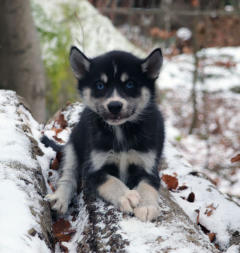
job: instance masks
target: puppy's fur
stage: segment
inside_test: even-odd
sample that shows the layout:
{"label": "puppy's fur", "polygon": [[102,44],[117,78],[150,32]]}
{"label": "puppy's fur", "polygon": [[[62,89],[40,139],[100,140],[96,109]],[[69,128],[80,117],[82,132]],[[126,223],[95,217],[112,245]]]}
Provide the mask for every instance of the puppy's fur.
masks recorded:
{"label": "puppy's fur", "polygon": [[86,106],[77,125],[75,126],[68,142],[64,148],[64,159],[62,163],[62,173],[56,192],[47,196],[48,200],[53,203],[52,208],[61,213],[65,213],[80,179],[84,178],[85,183],[91,185],[98,195],[124,212],[133,213],[143,221],[149,221],[154,219],[159,215],[158,204],[158,192],[160,181],[158,173],[159,161],[162,152],[164,139],[164,128],[162,116],[155,102],[155,81],[158,76],[162,62],[162,54],[160,49],[155,49],[146,59],[140,59],[129,53],[118,51],[113,51],[92,59],[87,58],[80,50],[73,46],[70,53],[70,61],[72,69],[78,81],[78,86],[83,102]]}

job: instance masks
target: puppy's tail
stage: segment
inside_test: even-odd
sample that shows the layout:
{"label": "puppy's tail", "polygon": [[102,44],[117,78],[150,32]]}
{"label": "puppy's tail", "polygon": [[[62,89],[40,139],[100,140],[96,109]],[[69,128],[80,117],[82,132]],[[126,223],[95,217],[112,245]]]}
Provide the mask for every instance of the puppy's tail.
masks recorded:
{"label": "puppy's tail", "polygon": [[45,135],[43,135],[40,140],[41,140],[41,141],[45,146],[46,147],[51,147],[54,151],[59,152],[61,152],[63,148],[64,145],[57,144],[57,143],[52,140],[51,140]]}

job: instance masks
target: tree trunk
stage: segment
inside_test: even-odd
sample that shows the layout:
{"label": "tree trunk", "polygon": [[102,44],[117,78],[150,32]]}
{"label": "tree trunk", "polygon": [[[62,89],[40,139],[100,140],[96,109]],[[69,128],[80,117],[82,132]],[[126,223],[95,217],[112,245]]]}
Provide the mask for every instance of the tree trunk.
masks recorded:
{"label": "tree trunk", "polygon": [[194,17],[193,36],[193,48],[194,66],[193,77],[192,86],[192,90],[191,97],[192,107],[193,113],[192,120],[189,131],[189,134],[192,134],[194,129],[196,128],[198,121],[198,116],[197,93],[197,89],[196,87],[199,75],[199,58],[197,54],[199,47],[197,40],[196,33],[196,27],[198,23],[198,17]]}
{"label": "tree trunk", "polygon": [[40,45],[36,30],[31,13],[31,8],[29,0],[21,1],[23,0],[0,0],[1,11],[0,20],[0,89],[10,89],[16,91],[19,95],[23,96],[29,105],[33,113],[37,120],[41,121],[45,121],[45,78],[43,64],[40,51]]}

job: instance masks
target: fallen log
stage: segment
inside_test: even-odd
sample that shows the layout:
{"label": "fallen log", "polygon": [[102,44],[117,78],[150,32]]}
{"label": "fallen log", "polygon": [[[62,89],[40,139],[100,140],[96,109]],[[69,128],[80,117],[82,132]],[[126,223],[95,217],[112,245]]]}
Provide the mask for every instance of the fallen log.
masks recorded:
{"label": "fallen log", "polygon": [[53,239],[51,231],[51,218],[49,206],[43,199],[46,193],[46,187],[42,172],[41,164],[38,159],[45,155],[40,148],[36,136],[40,131],[39,125],[33,118],[21,99],[14,92],[1,90],[0,93],[0,204],[1,208],[0,213],[0,252],[50,252],[53,247]]}
{"label": "fallen log", "polygon": [[[158,219],[154,222],[143,223],[133,216],[124,215],[111,205],[93,195],[86,188],[75,195],[66,215],[58,217],[54,213],[50,214],[49,204],[44,201],[44,196],[55,189],[58,178],[61,155],[54,152],[50,148],[46,148],[38,142],[42,131],[55,141],[64,144],[67,140],[72,128],[79,118],[83,107],[80,103],[71,104],[59,112],[52,121],[47,124],[44,129],[32,118],[31,114],[14,92],[6,91],[0,91],[0,164],[0,203],[1,207],[0,216],[0,252],[119,252],[235,252],[239,252],[240,239],[239,234],[239,222],[240,207],[228,197],[220,193],[210,181],[198,172],[194,172],[192,168],[171,145],[167,143],[161,170],[162,183],[159,195],[159,203],[160,211]],[[52,226],[52,216],[54,221]]]}

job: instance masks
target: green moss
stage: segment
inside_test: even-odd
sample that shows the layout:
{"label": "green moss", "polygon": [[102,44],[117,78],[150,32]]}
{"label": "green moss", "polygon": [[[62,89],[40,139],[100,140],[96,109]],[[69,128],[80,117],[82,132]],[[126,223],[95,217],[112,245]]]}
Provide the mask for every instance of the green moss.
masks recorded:
{"label": "green moss", "polygon": [[178,135],[180,136],[176,136],[175,139],[178,143],[179,142],[182,140],[182,136]]}
{"label": "green moss", "polygon": [[46,96],[47,102],[47,114],[49,118],[52,115],[68,101],[72,102],[77,99],[76,81],[70,69],[69,62],[69,51],[72,40],[71,31],[69,26],[71,21],[75,19],[74,13],[75,9],[67,5],[61,5],[61,9],[63,14],[63,21],[59,23],[54,23],[51,18],[48,18],[41,6],[39,4],[33,3],[32,6],[37,29],[39,33],[44,56],[44,62],[47,80],[47,86],[46,88],[47,92]]}

